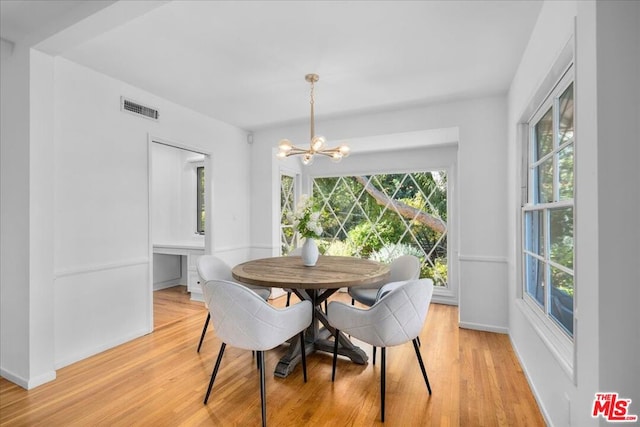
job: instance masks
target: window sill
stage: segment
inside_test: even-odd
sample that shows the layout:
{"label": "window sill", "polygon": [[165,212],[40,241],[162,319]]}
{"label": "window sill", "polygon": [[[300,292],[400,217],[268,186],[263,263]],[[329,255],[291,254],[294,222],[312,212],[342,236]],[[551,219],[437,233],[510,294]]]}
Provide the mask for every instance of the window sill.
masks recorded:
{"label": "window sill", "polygon": [[544,315],[538,308],[533,305],[536,304],[525,299],[517,299],[516,304],[546,346],[557,361],[562,369],[575,384],[574,356],[574,342],[569,339],[563,332],[548,319]]}

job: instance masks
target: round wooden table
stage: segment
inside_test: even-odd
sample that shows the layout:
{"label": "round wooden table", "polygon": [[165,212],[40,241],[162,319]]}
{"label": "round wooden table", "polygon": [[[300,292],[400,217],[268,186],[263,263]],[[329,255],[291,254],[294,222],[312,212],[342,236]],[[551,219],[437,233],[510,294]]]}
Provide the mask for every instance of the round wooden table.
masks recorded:
{"label": "round wooden table", "polygon": [[[375,261],[352,257],[320,256],[316,265],[312,267],[305,267],[300,256],[285,256],[253,260],[235,266],[232,270],[232,277],[240,282],[260,286],[292,289],[301,300],[310,300],[314,305],[313,321],[306,334],[308,353],[315,351],[333,352],[333,341],[328,340],[329,336],[335,336],[335,330],[329,323],[325,313],[321,309],[322,303],[340,288],[365,285],[376,285],[388,281],[389,273],[389,266]],[[279,362],[275,371],[275,376],[286,377],[301,359],[298,339],[291,342],[290,350]],[[338,353],[346,356],[356,363],[363,364],[367,363],[368,358],[365,352],[350,341],[348,337],[340,332]]]}

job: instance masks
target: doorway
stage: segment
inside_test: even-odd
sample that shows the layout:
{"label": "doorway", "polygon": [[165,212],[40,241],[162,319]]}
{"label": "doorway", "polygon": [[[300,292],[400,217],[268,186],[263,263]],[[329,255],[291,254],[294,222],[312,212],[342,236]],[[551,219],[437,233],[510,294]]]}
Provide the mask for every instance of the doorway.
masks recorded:
{"label": "doorway", "polygon": [[196,263],[197,258],[204,254],[208,246],[207,208],[210,203],[207,167],[210,162],[210,154],[176,142],[170,142],[157,138],[149,138],[149,244],[150,274],[151,328],[155,329],[164,325],[169,324],[204,308]]}

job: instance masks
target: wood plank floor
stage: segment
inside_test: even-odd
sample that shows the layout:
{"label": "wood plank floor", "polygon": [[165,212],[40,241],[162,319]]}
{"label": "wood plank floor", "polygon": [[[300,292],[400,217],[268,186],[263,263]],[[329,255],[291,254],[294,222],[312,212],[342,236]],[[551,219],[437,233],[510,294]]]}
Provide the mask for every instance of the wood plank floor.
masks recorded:
{"label": "wood plank floor", "polygon": [[[0,378],[0,426],[241,426],[259,425],[261,418],[257,368],[250,352],[228,347],[208,405],[202,403],[210,375],[220,344],[213,330],[209,329],[200,354],[195,351],[206,313],[202,304],[188,301],[188,295],[179,289],[156,292],[156,320],[160,320],[155,332],[57,371],[57,380],[28,391]],[[456,307],[432,304],[421,338],[421,350],[434,394],[428,395],[411,343],[387,349],[387,387],[386,426],[543,426],[544,422],[506,335],[466,330],[457,328],[458,312]],[[362,426],[381,425],[379,409],[379,364],[357,365],[339,358],[336,382],[331,382],[331,355],[315,353],[308,356],[308,383],[303,383],[300,366],[286,379],[266,375],[268,424],[272,426]],[[279,358],[287,350],[285,345],[266,353],[267,372],[272,372]],[[338,293],[333,298],[347,301],[347,295]],[[283,306],[285,298],[278,298],[273,305]],[[371,347],[362,343],[362,347],[371,357]]]}

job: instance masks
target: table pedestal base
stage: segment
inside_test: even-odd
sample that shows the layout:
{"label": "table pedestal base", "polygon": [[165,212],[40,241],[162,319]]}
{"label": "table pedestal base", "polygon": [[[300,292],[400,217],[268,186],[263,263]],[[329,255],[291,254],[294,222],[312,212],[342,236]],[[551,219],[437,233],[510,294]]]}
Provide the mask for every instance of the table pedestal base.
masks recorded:
{"label": "table pedestal base", "polygon": [[[332,355],[335,341],[327,339],[331,336],[335,336],[335,329],[329,324],[327,316],[321,309],[322,303],[337,289],[329,289],[318,294],[316,290],[312,290],[310,294],[304,291],[305,290],[293,290],[300,299],[313,301],[314,309],[312,324],[307,330],[306,334],[307,340],[305,348],[306,354],[308,355],[316,351],[321,351],[326,352]],[[301,360],[300,342],[298,338],[294,337],[289,341],[290,347],[286,355],[281,358],[275,369],[274,376],[284,378],[290,374]],[[363,365],[367,363],[368,357],[362,349],[356,346],[340,331],[337,339],[339,339],[338,354],[342,355],[347,357],[355,363]],[[320,327],[321,323],[324,327]]]}
{"label": "table pedestal base", "polygon": [[[273,375],[280,378],[286,378],[295,368],[301,359],[299,340],[295,339],[286,355],[281,358],[276,367]],[[368,356],[361,348],[354,346],[347,348],[339,345],[338,354],[342,355],[347,357],[355,363],[363,365],[368,363]],[[333,355],[333,346],[334,341],[330,340],[320,340],[313,343],[306,343],[305,352],[308,355],[316,351],[322,351]]]}

